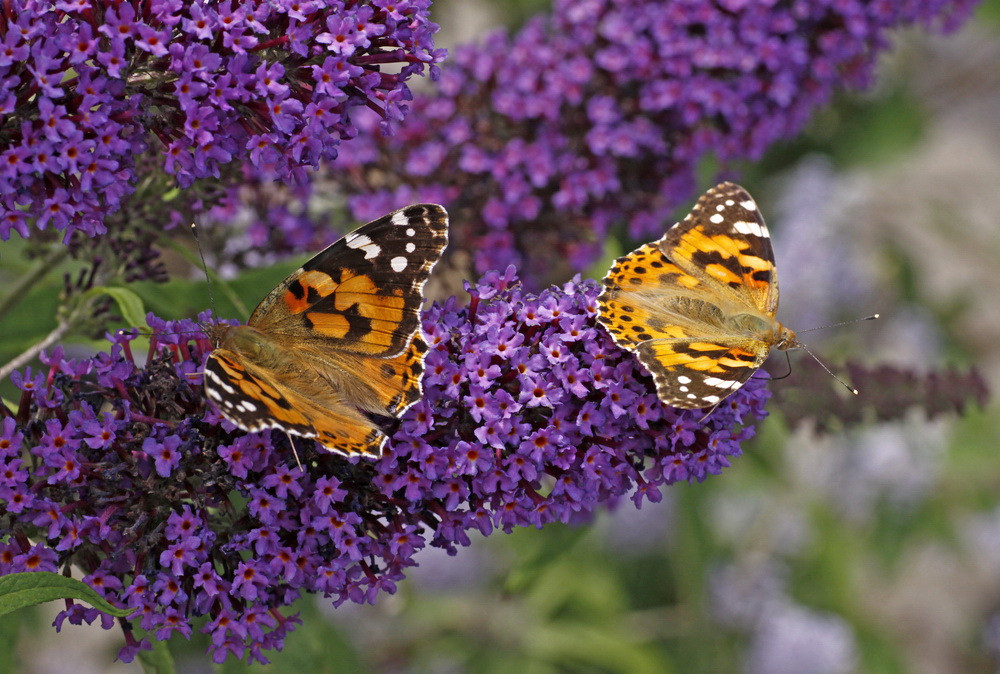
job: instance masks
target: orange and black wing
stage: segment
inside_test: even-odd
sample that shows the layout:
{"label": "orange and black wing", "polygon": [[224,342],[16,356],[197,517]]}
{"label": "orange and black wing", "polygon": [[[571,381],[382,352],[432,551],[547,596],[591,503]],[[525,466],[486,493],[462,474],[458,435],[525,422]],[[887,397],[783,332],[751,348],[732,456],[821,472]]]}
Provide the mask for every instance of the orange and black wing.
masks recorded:
{"label": "orange and black wing", "polygon": [[770,346],[766,339],[778,304],[777,278],[768,230],[751,196],[739,186],[726,182],[705,193],[685,219],[673,226],[659,241],[644,245],[617,260],[605,278],[599,302],[599,320],[620,347],[633,351],[654,377],[659,398],[667,405],[685,408],[699,408],[713,405],[740,387],[766,359]]}
{"label": "orange and black wing", "polygon": [[381,358],[393,358],[403,353],[419,326],[424,284],[448,243],[448,221],[446,211],[439,205],[421,204],[401,209],[360,227],[319,253],[275,288],[255,309],[247,324],[265,333],[285,335],[310,342],[317,346]]}

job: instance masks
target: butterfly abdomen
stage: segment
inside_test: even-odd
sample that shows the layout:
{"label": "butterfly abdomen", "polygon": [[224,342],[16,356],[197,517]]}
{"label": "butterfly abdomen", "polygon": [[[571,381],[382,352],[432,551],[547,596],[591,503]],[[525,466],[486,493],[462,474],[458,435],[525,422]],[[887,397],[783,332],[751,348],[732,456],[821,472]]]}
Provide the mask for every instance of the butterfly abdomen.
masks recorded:
{"label": "butterfly abdomen", "polygon": [[734,336],[744,336],[775,344],[777,343],[784,328],[779,322],[772,318],[760,314],[748,313],[727,314],[724,320],[727,333]]}

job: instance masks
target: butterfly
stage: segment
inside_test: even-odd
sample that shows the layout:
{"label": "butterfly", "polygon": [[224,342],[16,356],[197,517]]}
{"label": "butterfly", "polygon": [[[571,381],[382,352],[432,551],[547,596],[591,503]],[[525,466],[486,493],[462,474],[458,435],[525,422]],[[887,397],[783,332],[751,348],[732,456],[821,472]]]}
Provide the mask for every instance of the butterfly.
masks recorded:
{"label": "butterfly", "polygon": [[659,241],[647,244],[616,260],[602,283],[598,319],[619,346],[634,353],[654,378],[659,399],[669,406],[692,409],[714,406],[740,388],[763,363],[771,350],[803,348],[795,333],[775,319],[779,297],[777,275],[768,229],[753,198],[740,186],[726,181],[704,193],[686,218],[672,226]]}
{"label": "butterfly", "polygon": [[377,417],[398,417],[421,397],[423,362],[427,347],[421,333],[419,312],[424,284],[448,243],[448,218],[444,207],[424,203],[406,207],[366,224],[326,248],[285,279],[260,302],[244,326],[214,324],[204,328],[214,347],[204,367],[204,391],[225,418],[248,433],[271,428],[318,441],[326,450],[346,455],[378,456],[386,437]]}

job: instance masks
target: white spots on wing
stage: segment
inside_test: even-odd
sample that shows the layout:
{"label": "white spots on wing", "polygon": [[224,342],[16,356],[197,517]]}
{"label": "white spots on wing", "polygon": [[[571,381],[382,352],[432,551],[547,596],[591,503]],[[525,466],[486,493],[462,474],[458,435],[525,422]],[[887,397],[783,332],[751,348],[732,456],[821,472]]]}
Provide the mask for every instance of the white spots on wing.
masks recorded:
{"label": "white spots on wing", "polygon": [[679,387],[679,391],[684,392],[688,392],[689,390],[690,389],[686,386],[683,385]]}
{"label": "white spots on wing", "polygon": [[734,205],[735,201],[731,199],[728,199],[724,202],[725,206],[730,207]]}
{"label": "white spots on wing", "polygon": [[743,221],[735,221],[733,224],[733,228],[738,232],[745,235],[752,235],[763,238],[769,238],[768,230],[757,222]]}
{"label": "white spots on wing", "polygon": [[754,200],[750,199],[741,202],[740,205],[745,209],[752,212],[756,210],[757,206]]}
{"label": "white spots on wing", "polygon": [[693,380],[689,377],[684,375],[679,375],[676,379],[679,383],[684,384],[688,384]]}
{"label": "white spots on wing", "polygon": [[692,399],[693,400],[697,398],[696,394],[690,393],[687,396],[688,399]]}
{"label": "white spots on wing", "polygon": [[[235,389],[231,386],[216,373],[210,369],[206,369],[204,373],[211,381],[211,385],[216,386],[231,395],[235,394]],[[208,392],[212,392],[210,387]]]}
{"label": "white spots on wing", "polygon": [[371,259],[376,257],[381,253],[381,248],[371,240],[368,236],[361,234],[352,234],[345,237],[345,242],[348,247],[355,249],[363,250],[365,254],[365,259]]}
{"label": "white spots on wing", "polygon": [[235,409],[241,412],[254,412],[258,409],[256,405],[249,401],[245,400],[236,404]]}
{"label": "white spots on wing", "polygon": [[411,253],[415,251],[416,247],[414,243],[410,242],[405,245],[406,252]]}
{"label": "white spots on wing", "polygon": [[712,223],[716,224],[720,224],[725,220],[724,216],[719,213],[714,213],[716,214],[711,215],[709,219]]}
{"label": "white spots on wing", "polygon": [[702,399],[704,402],[710,405],[713,405],[719,402],[722,399],[718,396],[711,395],[713,396],[704,396]]}
{"label": "white spots on wing", "polygon": [[407,257],[401,256],[397,256],[390,261],[390,265],[392,269],[398,273],[403,271],[407,267],[408,261]]}
{"label": "white spots on wing", "polygon": [[734,389],[740,387],[740,382],[735,380],[725,380],[714,377],[709,377],[703,380],[705,384],[716,388],[725,389]]}
{"label": "white spots on wing", "polygon": [[721,204],[717,204],[716,206],[716,210],[720,212],[725,210],[725,206]]}
{"label": "white spots on wing", "polygon": [[403,211],[397,211],[396,213],[392,214],[391,221],[393,225],[401,227],[406,226],[410,224],[410,219],[405,215]]}
{"label": "white spots on wing", "polygon": [[248,426],[241,420],[233,418],[229,414],[247,415],[257,412],[259,408],[258,404],[242,398],[241,394],[220,375],[211,369],[206,369],[204,373],[206,380],[205,394],[220,407],[229,419],[239,427],[249,431],[260,430],[257,428]]}
{"label": "white spots on wing", "polygon": [[416,232],[414,228],[410,227],[405,232],[406,236],[411,237],[415,236]]}

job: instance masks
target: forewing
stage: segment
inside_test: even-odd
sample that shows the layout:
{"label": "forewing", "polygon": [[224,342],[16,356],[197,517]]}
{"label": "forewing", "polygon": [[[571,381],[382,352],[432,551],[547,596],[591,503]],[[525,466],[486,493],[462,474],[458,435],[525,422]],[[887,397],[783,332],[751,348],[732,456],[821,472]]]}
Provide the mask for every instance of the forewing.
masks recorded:
{"label": "forewing", "polygon": [[420,204],[402,209],[362,226],[319,253],[275,288],[255,309],[248,324],[266,333],[290,335],[302,340],[322,342],[326,347],[382,358],[392,358],[404,352],[419,327],[419,312],[423,299],[422,288],[448,242],[448,215],[440,205]]}
{"label": "forewing", "polygon": [[769,232],[754,199],[741,187],[727,181],[704,193],[687,216],[668,231],[659,244],[673,263],[732,302],[741,303],[771,317],[776,314],[778,303],[778,284]]}

